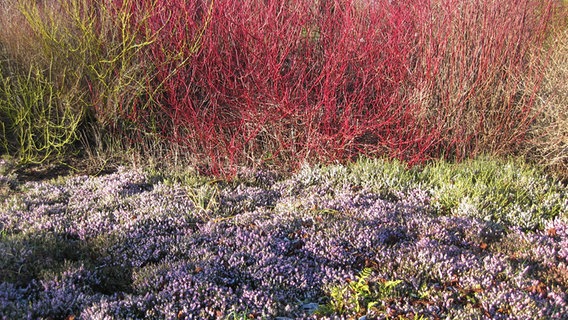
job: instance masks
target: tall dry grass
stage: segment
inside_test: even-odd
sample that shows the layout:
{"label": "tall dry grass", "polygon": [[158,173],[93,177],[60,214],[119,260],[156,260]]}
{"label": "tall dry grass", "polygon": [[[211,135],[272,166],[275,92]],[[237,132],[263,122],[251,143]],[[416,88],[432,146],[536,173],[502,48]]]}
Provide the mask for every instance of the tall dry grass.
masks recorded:
{"label": "tall dry grass", "polygon": [[532,160],[549,167],[555,172],[568,179],[568,2],[563,0],[558,8],[558,17],[551,32],[548,46],[544,49],[546,54],[549,58],[548,63],[542,71],[545,76],[542,90],[539,95],[539,102],[543,110],[542,115],[535,124],[531,132],[532,138],[528,141],[525,156]]}

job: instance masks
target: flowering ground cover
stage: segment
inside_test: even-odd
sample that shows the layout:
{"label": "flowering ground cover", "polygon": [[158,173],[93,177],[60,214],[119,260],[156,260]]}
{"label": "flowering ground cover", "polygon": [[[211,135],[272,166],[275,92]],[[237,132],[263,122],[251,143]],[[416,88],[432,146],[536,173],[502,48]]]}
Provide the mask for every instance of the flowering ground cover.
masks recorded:
{"label": "flowering ground cover", "polygon": [[566,187],[535,169],[514,161],[504,162],[480,159],[456,165],[440,163],[409,169],[400,163],[366,159],[350,165],[305,167],[294,175],[284,176],[274,172],[242,170],[234,181],[207,180],[201,177],[122,168],[115,173],[98,176],[70,176],[40,181],[22,181],[8,171],[0,175],[0,319],[319,319],[323,318],[408,319],[504,319],[561,318],[568,314],[568,207]]}

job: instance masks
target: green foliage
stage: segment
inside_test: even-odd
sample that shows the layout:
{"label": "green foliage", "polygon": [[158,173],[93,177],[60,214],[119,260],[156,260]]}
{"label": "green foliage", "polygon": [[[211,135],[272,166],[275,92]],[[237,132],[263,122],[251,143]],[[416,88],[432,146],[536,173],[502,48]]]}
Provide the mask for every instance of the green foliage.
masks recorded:
{"label": "green foliage", "polygon": [[417,173],[417,168],[410,168],[404,163],[397,160],[372,159],[366,158],[361,158],[356,163],[349,165],[350,173],[350,182],[366,187],[375,192],[382,192],[386,191],[390,192],[406,190],[410,188],[416,187]]}
{"label": "green foliage", "polygon": [[568,210],[566,202],[566,187],[560,182],[548,176],[539,168],[514,159],[504,160],[485,158],[477,158],[458,163],[437,161],[418,167],[409,168],[402,162],[377,159],[361,159],[347,166],[338,165],[304,168],[296,176],[299,183],[306,187],[323,181],[337,189],[356,186],[368,189],[383,196],[396,199],[397,193],[419,188],[425,191],[430,196],[432,208],[439,214],[474,217],[529,229],[542,228],[546,221],[559,217],[565,217]]}
{"label": "green foliage", "polygon": [[186,189],[189,197],[193,203],[197,212],[194,214],[209,216],[219,205],[217,199],[219,195],[219,191],[218,187],[214,184],[205,184],[198,187],[190,187]]}
{"label": "green foliage", "polygon": [[323,183],[326,185],[330,185],[338,187],[349,186],[358,186],[386,196],[398,192],[407,190],[416,187],[418,182],[417,169],[411,169],[405,164],[396,160],[362,158],[355,162],[345,165],[311,166],[304,166],[296,175],[297,182],[305,186],[309,186]]}
{"label": "green foliage", "polygon": [[166,174],[165,175],[156,170],[148,170],[149,179],[154,182],[161,181],[165,184],[170,186],[177,185],[181,185],[186,192],[186,196],[191,200],[193,204],[192,215],[197,215],[207,220],[211,215],[215,211],[219,208],[219,204],[218,200],[220,193],[220,189],[218,184],[221,180],[212,179],[202,176],[189,170],[181,171],[174,169]]}
{"label": "green foliage", "polygon": [[365,268],[360,273],[356,280],[351,281],[346,284],[332,287],[329,289],[330,299],[329,303],[319,308],[315,313],[323,315],[339,314],[343,315],[348,314],[354,314],[359,315],[364,314],[373,309],[378,309],[382,306],[382,302],[395,296],[396,294],[395,288],[402,282],[401,280],[391,281],[371,281],[370,278],[373,270],[369,268]]}
{"label": "green foliage", "polygon": [[228,320],[238,320],[257,319],[265,319],[264,317],[260,318],[261,317],[258,317],[253,313],[248,312],[248,310],[246,310],[241,312],[233,311],[231,312],[223,319]]}
{"label": "green foliage", "polygon": [[430,190],[432,197],[432,203],[440,213],[456,215],[471,216],[500,223],[510,224],[526,228],[541,228],[545,221],[566,214],[566,203],[565,186],[547,176],[537,168],[515,160],[503,161],[481,158],[476,160],[469,160],[462,163],[454,164],[443,162],[439,162],[425,167],[420,175],[420,182]]}

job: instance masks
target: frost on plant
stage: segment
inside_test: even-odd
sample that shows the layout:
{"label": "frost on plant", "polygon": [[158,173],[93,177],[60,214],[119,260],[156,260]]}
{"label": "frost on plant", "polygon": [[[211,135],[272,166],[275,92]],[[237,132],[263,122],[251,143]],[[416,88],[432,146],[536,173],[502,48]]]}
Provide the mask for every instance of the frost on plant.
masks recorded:
{"label": "frost on plant", "polygon": [[[0,212],[0,252],[3,258],[0,263],[0,310],[9,317],[63,317],[136,319],[153,318],[216,318],[245,313],[264,317],[315,318],[314,310],[331,316],[406,317],[485,317],[488,313],[492,318],[558,317],[566,312],[568,280],[564,274],[568,267],[567,224],[562,216],[544,220],[543,228],[531,231],[517,226],[476,218],[476,213],[463,202],[456,214],[441,215],[432,205],[432,190],[425,184],[387,192],[361,185],[361,180],[348,178],[348,170],[336,168],[332,176],[305,171],[286,179],[272,180],[265,174],[252,174],[241,183],[217,184],[213,193],[190,194],[187,190],[195,187],[152,179],[142,172],[122,168],[116,173],[99,177],[77,176],[57,180],[25,183],[3,200]],[[199,199],[215,201],[215,205],[199,204]]]}

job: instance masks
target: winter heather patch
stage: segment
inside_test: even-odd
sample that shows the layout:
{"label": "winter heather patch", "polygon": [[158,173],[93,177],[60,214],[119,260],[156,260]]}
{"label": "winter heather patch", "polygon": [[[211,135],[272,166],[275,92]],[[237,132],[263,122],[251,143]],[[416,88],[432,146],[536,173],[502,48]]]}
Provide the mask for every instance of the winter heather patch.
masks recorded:
{"label": "winter heather patch", "polygon": [[[371,165],[362,163],[352,167],[306,168],[290,178],[281,179],[274,173],[243,171],[236,182],[185,183],[135,170],[121,169],[116,173],[99,177],[76,176],[47,181],[18,182],[15,176],[0,175],[0,183],[6,191],[1,194],[0,226],[0,319],[251,319],[348,318],[365,316],[369,319],[417,319],[421,318],[495,319],[561,318],[568,313],[568,230],[565,189],[558,185],[548,190],[563,209],[542,221],[542,228],[525,229],[513,223],[484,220],[457,207],[443,209],[435,199],[438,191],[426,180],[412,180],[409,172],[398,174],[399,181],[406,180],[406,187],[394,188],[396,165],[390,164],[390,172],[380,172],[379,162],[375,162],[377,175],[356,180],[355,175],[370,174]],[[527,188],[548,180],[543,178]]]}

